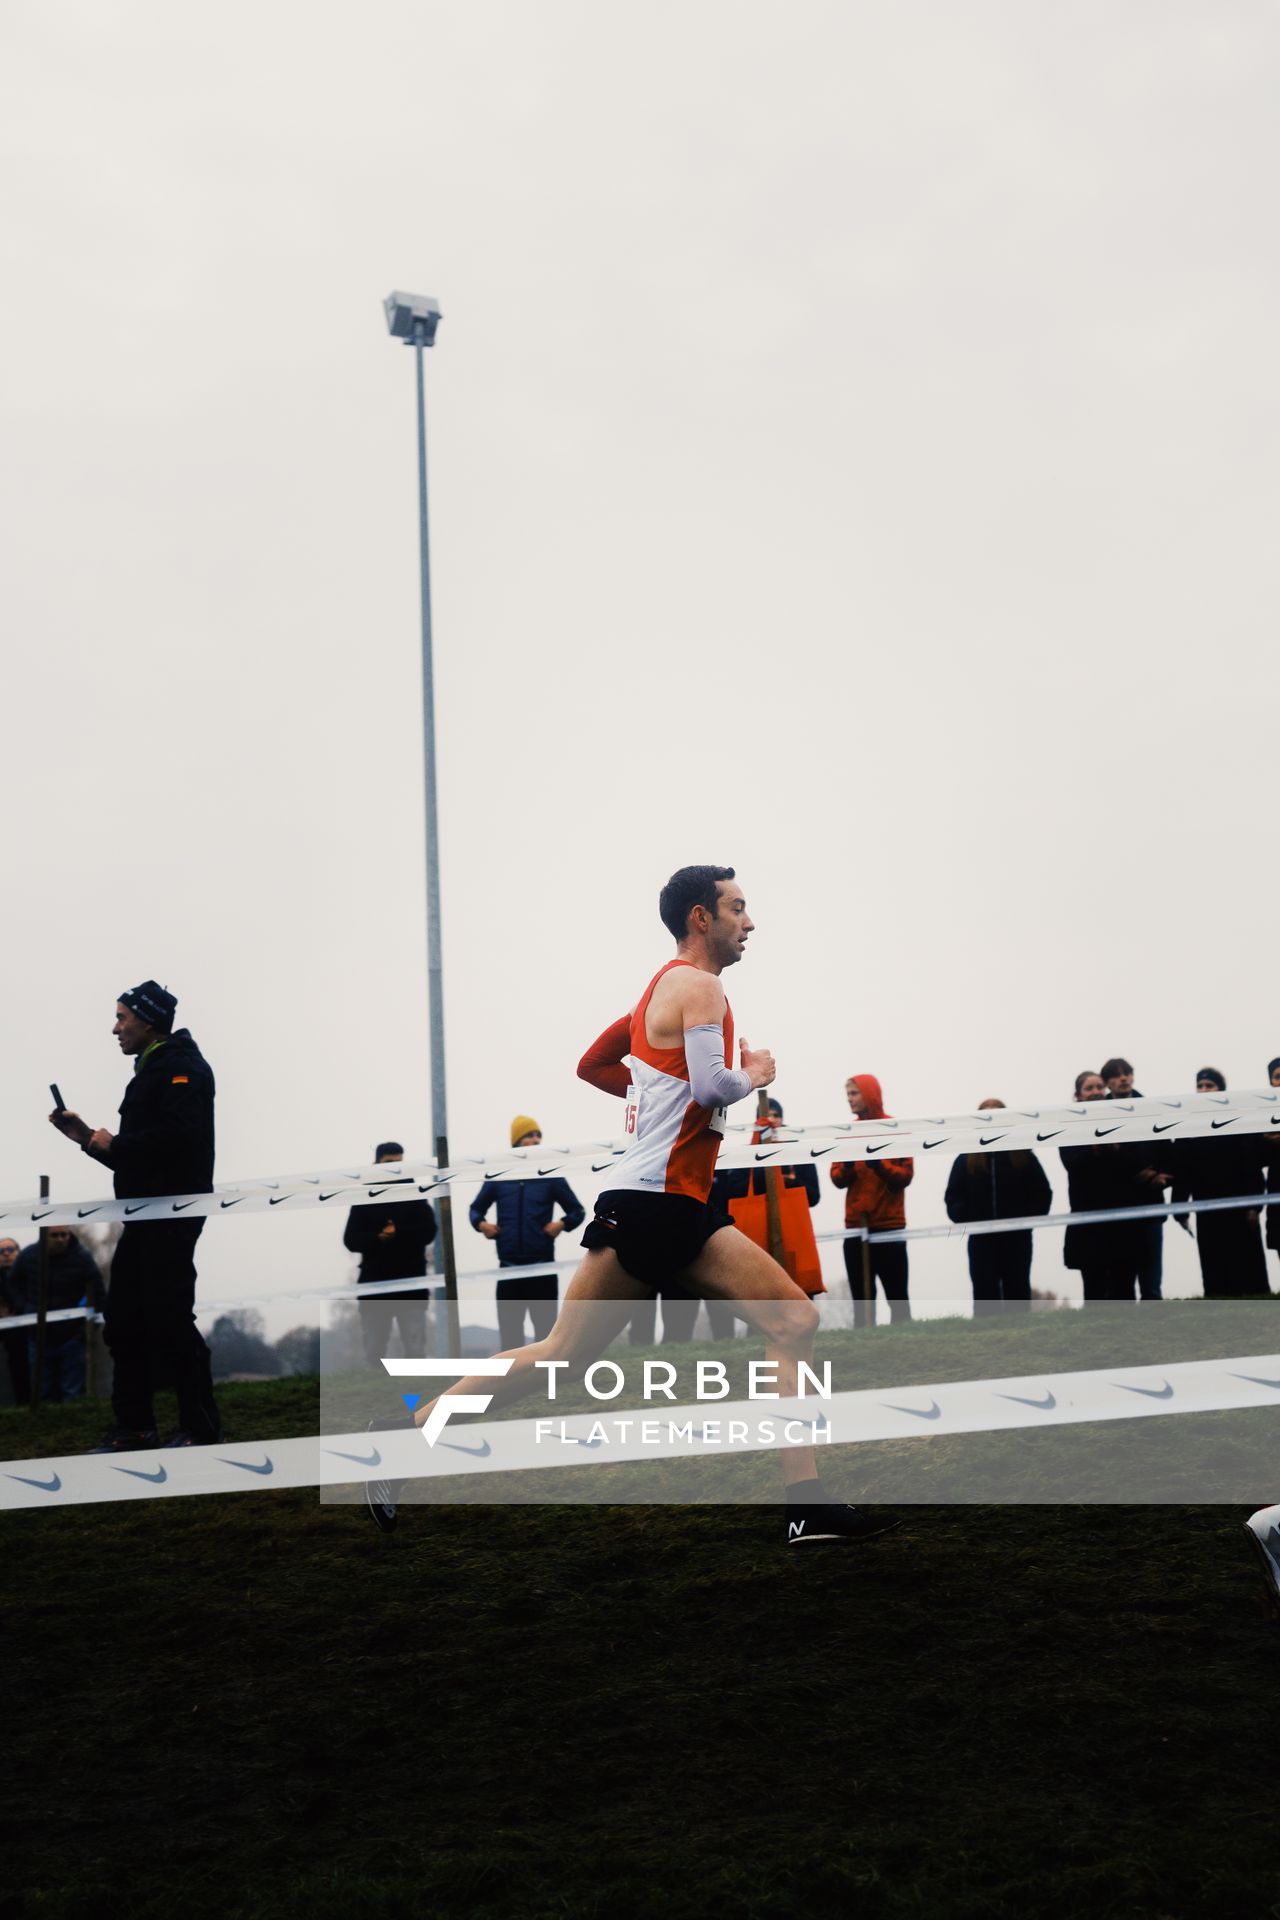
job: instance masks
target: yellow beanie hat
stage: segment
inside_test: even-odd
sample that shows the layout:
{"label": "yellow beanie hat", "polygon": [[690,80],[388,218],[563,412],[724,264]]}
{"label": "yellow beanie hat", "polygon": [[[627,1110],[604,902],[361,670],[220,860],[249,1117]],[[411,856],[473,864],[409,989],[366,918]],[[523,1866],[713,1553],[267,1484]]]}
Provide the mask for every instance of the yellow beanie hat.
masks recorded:
{"label": "yellow beanie hat", "polygon": [[538,1122],[528,1115],[518,1115],[512,1120],[510,1137],[513,1148],[526,1134],[535,1132],[540,1133],[541,1129]]}

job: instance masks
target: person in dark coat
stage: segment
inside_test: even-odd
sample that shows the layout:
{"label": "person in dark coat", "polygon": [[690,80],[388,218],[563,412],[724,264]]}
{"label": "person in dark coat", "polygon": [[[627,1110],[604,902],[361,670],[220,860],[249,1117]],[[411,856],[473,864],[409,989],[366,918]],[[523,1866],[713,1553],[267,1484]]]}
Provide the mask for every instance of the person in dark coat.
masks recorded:
{"label": "person in dark coat", "polygon": [[[113,1426],[97,1451],[115,1452],[157,1445],[153,1393],[162,1383],[176,1386],[180,1425],[166,1445],[217,1444],[223,1433],[213,1390],[209,1350],[196,1325],[194,1248],[204,1225],[203,1217],[126,1222],[113,1256],[105,1310],[105,1338],[113,1356]],[[76,1112],[52,1112],[50,1122],[95,1160],[111,1169],[117,1199],[205,1193],[213,1189],[215,1081],[189,1030],[172,1030],[177,998],[151,979],[119,996],[113,1029],[122,1053],[134,1059],[134,1071],[121,1104],[119,1130],[91,1129]]]}
{"label": "person in dark coat", "polygon": [[[1080,1272],[1085,1303],[1131,1298],[1136,1261],[1135,1243],[1126,1222],[1111,1225],[1073,1224],[1065,1232],[1063,1254],[1065,1267]],[[1060,1156],[1068,1177],[1068,1202],[1070,1212],[1102,1212],[1120,1205],[1118,1195],[1124,1174],[1119,1147],[1098,1143],[1061,1147]],[[1107,1096],[1106,1084],[1099,1072],[1085,1071],[1076,1077],[1074,1098],[1078,1102],[1103,1101]]]}
{"label": "person in dark coat", "polygon": [[5,1329],[4,1322],[18,1313],[12,1292],[12,1272],[20,1252],[18,1242],[7,1236],[0,1238],[0,1347],[7,1361],[12,1399],[15,1405],[25,1406],[30,1398],[30,1372],[28,1356],[27,1329],[22,1327]]}
{"label": "person in dark coat", "polygon": [[[105,1296],[97,1263],[71,1230],[64,1226],[48,1228],[48,1274],[47,1309],[50,1313],[84,1305],[101,1312]],[[85,1388],[85,1327],[83,1321],[54,1321],[46,1323],[41,1397],[51,1403],[84,1396]],[[10,1295],[15,1313],[30,1314],[38,1310],[40,1281],[41,1251],[38,1240],[23,1250],[14,1264]],[[35,1375],[37,1341],[35,1329],[27,1329],[29,1375]]]}
{"label": "person in dark coat", "polygon": [[[424,1278],[427,1271],[427,1251],[436,1238],[437,1222],[433,1207],[426,1199],[395,1200],[394,1195],[351,1208],[344,1231],[344,1247],[361,1256],[357,1285],[366,1286],[389,1281]],[[360,1301],[360,1324],[366,1361],[373,1366],[390,1354],[393,1329],[398,1328],[404,1357],[426,1357],[429,1296],[425,1288],[414,1292],[381,1294]],[[376,1146],[374,1164],[400,1164],[404,1150],[400,1142],[388,1141]]]}
{"label": "person in dark coat", "polygon": [[[1217,1209],[1196,1212],[1195,1232],[1205,1298],[1267,1297],[1269,1289],[1258,1207]],[[1181,1140],[1176,1147],[1173,1201],[1257,1195],[1264,1189],[1268,1144],[1261,1135],[1222,1135]],[[1219,1069],[1203,1067],[1197,1075],[1197,1092],[1225,1092],[1227,1083]]]}
{"label": "person in dark coat", "polygon": [[[1049,1181],[1034,1152],[1020,1150],[1006,1153],[972,1153],[959,1156],[953,1164],[944,1200],[949,1219],[959,1224],[1048,1214],[1053,1200]],[[968,1235],[968,1259],[976,1317],[999,1310],[999,1302],[1027,1311],[1031,1301],[1030,1274],[1033,1252],[1033,1229],[1022,1229],[1000,1234]],[[998,1110],[1006,1104],[996,1097],[982,1100],[979,1110]]]}
{"label": "person in dark coat", "polygon": [[[484,1181],[471,1204],[469,1216],[474,1229],[496,1243],[500,1267],[509,1268],[546,1263],[555,1258],[555,1241],[562,1232],[575,1230],[585,1220],[585,1210],[566,1180],[557,1177],[514,1182]],[[553,1275],[502,1278],[496,1283],[500,1352],[524,1344],[526,1312],[532,1325],[534,1340],[546,1339],[557,1318],[558,1278]],[[531,1116],[518,1114],[511,1124],[512,1148],[536,1146],[543,1140],[540,1126]],[[486,1217],[491,1207],[496,1209],[495,1223]],[[554,1217],[557,1204],[563,1212],[559,1220]]]}
{"label": "person in dark coat", "polygon": [[[1116,1205],[1130,1209],[1162,1205],[1174,1175],[1172,1143],[1134,1141],[1117,1145],[1118,1173]],[[1151,1220],[1130,1222],[1134,1272],[1129,1286],[1122,1285],[1122,1297],[1131,1298],[1135,1287],[1142,1300],[1162,1299],[1163,1236],[1165,1217],[1162,1213]],[[1107,1084],[1109,1099],[1124,1100],[1144,1097],[1134,1084],[1134,1068],[1126,1059],[1117,1056],[1105,1061],[1100,1071]]]}
{"label": "person in dark coat", "polygon": [[[1280,1138],[1273,1135],[1268,1142],[1266,1192],[1280,1196]],[[1280,1256],[1280,1203],[1267,1207],[1265,1243]],[[1280,1057],[1272,1059],[1268,1065],[1268,1079],[1272,1088],[1280,1088]]]}

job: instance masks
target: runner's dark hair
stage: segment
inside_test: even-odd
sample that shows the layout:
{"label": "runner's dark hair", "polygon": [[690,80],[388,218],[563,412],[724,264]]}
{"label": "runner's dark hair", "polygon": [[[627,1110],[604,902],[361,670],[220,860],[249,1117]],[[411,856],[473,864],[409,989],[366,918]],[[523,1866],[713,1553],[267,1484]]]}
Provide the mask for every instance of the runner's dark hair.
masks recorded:
{"label": "runner's dark hair", "polygon": [[694,907],[701,905],[714,915],[717,909],[718,897],[718,882],[735,879],[735,868],[709,865],[695,865],[682,868],[672,875],[662,890],[659,899],[659,912],[664,925],[677,941],[683,941],[688,935],[688,916]]}

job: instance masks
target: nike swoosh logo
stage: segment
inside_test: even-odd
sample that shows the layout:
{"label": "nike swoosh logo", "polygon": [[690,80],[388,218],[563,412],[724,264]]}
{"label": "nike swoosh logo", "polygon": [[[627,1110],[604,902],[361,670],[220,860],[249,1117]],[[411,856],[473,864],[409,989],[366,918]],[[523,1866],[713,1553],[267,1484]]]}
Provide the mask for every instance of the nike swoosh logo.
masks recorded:
{"label": "nike swoosh logo", "polygon": [[811,1158],[821,1157],[826,1154],[834,1150],[833,1146],[821,1149],[810,1149]]}
{"label": "nike swoosh logo", "polygon": [[1048,1141],[1063,1131],[1063,1129],[1056,1129],[1049,1132],[1037,1132],[1037,1141],[1041,1143]]}
{"label": "nike swoosh logo", "polygon": [[1102,1138],[1121,1129],[1117,1126],[1104,1128],[1100,1127],[1095,1128],[1095,1138]]}
{"label": "nike swoosh logo", "polygon": [[558,1171],[560,1166],[564,1163],[557,1163],[554,1165],[546,1168],[538,1167],[538,1173],[539,1177],[546,1177]]}
{"label": "nike swoosh logo", "polygon": [[868,1146],[867,1151],[868,1156],[877,1153],[894,1144],[892,1140]]}
{"label": "nike swoosh logo", "polygon": [[55,1492],[61,1489],[62,1484],[59,1476],[55,1470],[51,1480],[47,1481],[14,1474],[6,1474],[8,1478],[46,1491]]}
{"label": "nike swoosh logo", "polygon": [[757,1151],[754,1156],[757,1163],[761,1163],[770,1159],[774,1159],[778,1157],[778,1149],[774,1148],[763,1152]]}
{"label": "nike swoosh logo", "polygon": [[78,1209],[77,1217],[81,1219],[87,1218],[93,1213],[100,1210],[100,1202],[99,1205]]}
{"label": "nike swoosh logo", "polygon": [[997,1396],[1040,1410],[1053,1410],[1056,1406],[1056,1398],[1050,1389],[1042,1399],[1004,1394]]}
{"label": "nike swoosh logo", "polygon": [[398,1181],[386,1183],[375,1188],[371,1187],[367,1190],[371,1198],[379,1197],[393,1186],[402,1186],[414,1184],[412,1180],[406,1179]]}
{"label": "nike swoosh logo", "polygon": [[251,1473],[265,1476],[273,1473],[273,1463],[269,1456],[264,1465],[256,1465],[256,1464],[224,1459],[221,1463],[235,1466]]}
{"label": "nike swoosh logo", "polygon": [[132,1206],[126,1205],[124,1208],[124,1216],[127,1217],[144,1209],[151,1202],[145,1201],[138,1205]]}
{"label": "nike swoosh logo", "polygon": [[227,1209],[241,1203],[248,1196],[240,1196],[235,1199],[221,1201],[220,1205],[223,1210]]}
{"label": "nike swoosh logo", "polygon": [[940,1417],[941,1410],[935,1399],[928,1410],[922,1410],[910,1407],[899,1406],[892,1403],[883,1403],[893,1410],[907,1413],[926,1420],[933,1420]]}
{"label": "nike swoosh logo", "polygon": [[34,1223],[40,1220],[47,1218],[55,1209],[51,1208],[38,1212],[33,1212],[30,1216],[31,1221]]}
{"label": "nike swoosh logo", "polygon": [[945,1136],[934,1141],[924,1140],[922,1144],[924,1150],[930,1150],[941,1146],[947,1143],[949,1136]]}
{"label": "nike swoosh logo", "polygon": [[1180,1120],[1170,1123],[1153,1123],[1153,1133],[1158,1134],[1170,1130],[1180,1124]]}
{"label": "nike swoosh logo", "polygon": [[323,1192],[319,1194],[319,1199],[321,1203],[338,1196],[344,1189],[336,1189],[327,1194]]}
{"label": "nike swoosh logo", "polygon": [[270,1207],[281,1204],[289,1198],[289,1195],[281,1195],[279,1196],[269,1196],[268,1203]]}
{"label": "nike swoosh logo", "polygon": [[1280,1380],[1274,1380],[1256,1376],[1235,1375],[1235,1377],[1249,1382],[1280,1390]]}
{"label": "nike swoosh logo", "polygon": [[158,1471],[154,1472],[118,1467],[115,1470],[143,1480],[159,1484],[165,1483],[167,1479],[167,1471],[162,1464]]}
{"label": "nike swoosh logo", "polygon": [[1236,1120],[1241,1116],[1234,1116],[1224,1120],[1211,1120],[1211,1130],[1219,1130],[1236,1123]]}
{"label": "nike swoosh logo", "polygon": [[[487,1440],[477,1447],[465,1445],[461,1443],[437,1442],[437,1445],[479,1458],[487,1457],[492,1451],[490,1444]],[[601,1444],[597,1442],[593,1444]]]}
{"label": "nike swoosh logo", "polygon": [[985,1146],[994,1143],[1005,1136],[1003,1132],[992,1136],[979,1136],[979,1146]]}
{"label": "nike swoosh logo", "polygon": [[376,1447],[370,1456],[358,1455],[334,1449],[324,1449],[335,1457],[342,1458],[366,1466],[373,1467],[381,1464],[381,1456],[379,1451]]}
{"label": "nike swoosh logo", "polygon": [[1171,1384],[1167,1382],[1159,1389],[1151,1389],[1126,1385],[1125,1383],[1114,1383],[1123,1386],[1124,1390],[1155,1398],[1166,1399],[1172,1398],[1174,1390]]}
{"label": "nike swoosh logo", "polygon": [[612,1158],[602,1163],[592,1163],[591,1171],[596,1172],[605,1170],[615,1164],[615,1160]]}
{"label": "nike swoosh logo", "polygon": [[182,1211],[197,1203],[194,1200],[182,1202],[174,1202],[171,1210],[175,1213]]}

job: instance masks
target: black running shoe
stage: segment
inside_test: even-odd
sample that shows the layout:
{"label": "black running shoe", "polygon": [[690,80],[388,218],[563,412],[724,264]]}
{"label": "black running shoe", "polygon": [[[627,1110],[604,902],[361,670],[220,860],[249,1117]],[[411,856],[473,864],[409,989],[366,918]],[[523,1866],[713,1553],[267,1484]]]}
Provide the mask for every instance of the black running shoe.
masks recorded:
{"label": "black running shoe", "polygon": [[165,1443],[166,1449],[191,1447],[222,1444],[222,1434],[213,1437],[203,1438],[193,1435],[189,1430],[181,1429],[176,1430]]}
{"label": "black running shoe", "polygon": [[858,1542],[894,1530],[900,1523],[895,1517],[881,1510],[867,1510],[829,1500],[820,1481],[814,1478],[788,1489],[786,1509],[786,1545],[816,1541]]}
{"label": "black running shoe", "polygon": [[128,1430],[116,1427],[109,1430],[99,1445],[86,1451],[91,1455],[108,1454],[156,1449],[160,1444],[157,1430]]}
{"label": "black running shoe", "polygon": [[1265,1581],[1271,1608],[1280,1618],[1280,1504],[1257,1511],[1244,1524],[1258,1557],[1259,1568]]}
{"label": "black running shoe", "polygon": [[[385,1533],[393,1532],[397,1525],[397,1499],[401,1482],[387,1479],[365,1481],[365,1495],[367,1509],[376,1526]],[[394,1420],[374,1419],[368,1423],[368,1432],[383,1431],[404,1426],[405,1420],[398,1418]]]}

